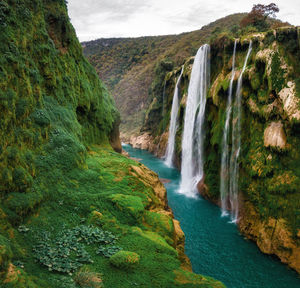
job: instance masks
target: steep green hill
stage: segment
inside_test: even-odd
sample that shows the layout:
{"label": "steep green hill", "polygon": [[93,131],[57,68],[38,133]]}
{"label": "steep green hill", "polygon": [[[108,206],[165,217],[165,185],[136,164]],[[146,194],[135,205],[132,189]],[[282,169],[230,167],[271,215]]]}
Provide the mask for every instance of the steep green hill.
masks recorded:
{"label": "steep green hill", "polygon": [[110,95],[99,79],[94,69],[83,56],[81,48],[67,14],[66,0],[1,0],[0,5],[0,186],[0,287],[15,288],[108,287],[224,287],[220,282],[190,272],[191,268],[184,254],[184,236],[166,204],[166,192],[156,175],[141,165],[113,151],[111,145],[120,152],[120,142],[118,138],[119,114]]}

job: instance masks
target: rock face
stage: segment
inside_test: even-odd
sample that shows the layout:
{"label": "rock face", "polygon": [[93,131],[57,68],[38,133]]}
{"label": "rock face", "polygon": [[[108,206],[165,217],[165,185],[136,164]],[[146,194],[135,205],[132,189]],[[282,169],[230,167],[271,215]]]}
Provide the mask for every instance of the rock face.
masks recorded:
{"label": "rock face", "polygon": [[130,174],[134,176],[139,178],[147,187],[151,187],[154,191],[156,196],[160,199],[163,204],[164,208],[169,210],[167,203],[166,189],[159,179],[158,175],[154,172],[149,169],[145,166],[141,164],[140,166],[131,166],[130,170]]}
{"label": "rock face", "polygon": [[[298,80],[300,76],[298,66],[300,61],[299,54],[299,28],[281,28],[258,35],[247,35],[237,43],[236,56],[236,67],[241,67],[250,39],[253,43],[253,49],[243,76],[241,144],[239,169],[240,207],[250,202],[256,210],[255,226],[251,214],[242,213],[241,231],[256,241],[263,252],[274,254],[281,258],[284,263],[299,271],[296,260],[300,243],[297,234],[296,228],[300,226],[299,211],[300,196],[299,189],[300,185],[299,168],[300,155],[299,150],[300,145],[299,130],[300,113]],[[207,97],[205,140],[205,160],[204,167],[206,178],[198,183],[198,190],[202,196],[218,204],[220,197],[220,167],[222,151],[222,140],[231,71],[234,42],[226,37],[215,40],[211,45],[211,68],[212,74],[211,81],[212,85]],[[176,141],[176,154],[177,164],[180,164],[181,150],[181,140],[185,111],[185,97],[190,77],[191,60],[187,59],[184,65],[184,72],[180,86],[181,94]],[[147,137],[142,137],[147,144],[138,144],[158,155],[164,155],[164,145],[167,141],[166,127],[161,119],[160,124],[149,130],[145,129],[148,133]],[[171,101],[176,75],[177,67],[166,75],[166,93],[164,99],[168,99],[165,108],[168,112],[171,108]],[[234,100],[239,71],[236,71],[233,83],[233,100]],[[148,122],[152,123],[157,120],[154,109],[153,113],[148,111]],[[274,230],[274,235],[270,236],[269,230]],[[235,118],[231,123],[231,128],[236,122]],[[155,149],[149,143],[155,143]]]}
{"label": "rock face", "polygon": [[205,183],[205,176],[203,176],[201,180],[198,182],[197,187],[198,191],[200,194],[201,195],[206,195],[208,191],[208,188]]}
{"label": "rock face", "polygon": [[287,264],[294,269],[300,274],[300,248],[296,241],[292,239],[291,233],[286,225],[286,221],[281,218],[277,219],[271,218],[265,221],[262,221],[259,216],[254,207],[250,202],[246,201],[243,206],[241,213],[241,219],[239,222],[239,227],[242,233],[252,240],[256,242],[261,251],[267,254],[276,254],[280,259],[283,263]]}
{"label": "rock face", "polygon": [[172,218],[172,225],[174,230],[173,237],[173,242],[174,248],[178,251],[179,257],[182,262],[183,267],[188,271],[192,271],[192,270],[189,258],[185,255],[184,250],[185,237],[184,233],[181,228],[179,221],[175,220],[173,214],[171,210],[168,206],[166,189],[160,180],[157,174],[140,163],[139,166],[132,165],[129,172],[132,176],[136,177],[148,187],[153,189],[154,193],[160,201],[160,203],[149,203],[149,209],[150,211],[158,213],[162,215],[166,215]]}
{"label": "rock face", "polygon": [[288,116],[289,120],[295,120],[300,121],[300,103],[299,98],[296,97],[296,87],[295,82],[291,81],[287,82],[287,87],[283,88],[279,93],[279,96],[283,103],[283,106],[284,110]]}
{"label": "rock face", "polygon": [[120,121],[118,118],[114,123],[113,126],[113,128],[110,134],[110,143],[112,147],[116,152],[121,153],[122,153],[122,147],[120,139],[119,127]]}
{"label": "rock face", "polygon": [[136,136],[126,137],[126,135],[122,134],[121,135],[122,142],[132,145],[133,148],[144,149],[142,150],[147,150],[152,153],[159,157],[163,157],[164,156],[167,145],[168,137],[168,132],[164,132],[161,136],[154,137],[149,133],[144,133],[140,135]]}
{"label": "rock face", "polygon": [[287,148],[287,141],[285,133],[283,128],[283,124],[280,122],[273,122],[265,129],[264,134],[264,143],[265,147],[273,147],[281,149],[283,149]]}

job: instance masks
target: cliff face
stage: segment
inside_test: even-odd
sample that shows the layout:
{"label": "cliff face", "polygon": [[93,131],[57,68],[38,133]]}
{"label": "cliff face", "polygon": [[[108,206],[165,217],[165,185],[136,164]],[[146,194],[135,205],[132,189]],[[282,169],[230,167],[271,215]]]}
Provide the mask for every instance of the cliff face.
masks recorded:
{"label": "cliff face", "polygon": [[11,0],[0,2],[0,115],[0,287],[31,287],[74,288],[79,286],[100,287],[131,287],[135,286],[158,287],[181,287],[188,284],[192,287],[224,287],[220,282],[190,272],[190,265],[184,254],[184,236],[177,221],[173,220],[172,213],[166,205],[166,191],[156,175],[141,165],[112,150],[121,151],[118,129],[120,119],[112,99],[93,68],[83,57],[81,48],[69,20],[64,0]]}
{"label": "cliff face", "polygon": [[[241,231],[248,237],[256,242],[263,252],[276,255],[283,261],[299,272],[299,251],[300,241],[299,234],[300,220],[299,216],[300,206],[300,171],[297,163],[300,163],[300,145],[299,130],[300,121],[299,62],[300,58],[299,37],[299,28],[280,28],[273,31],[245,36],[237,44],[237,72],[234,81],[233,91],[235,91],[238,77],[242,67],[250,39],[253,41],[253,49],[243,77],[242,108],[242,148],[240,156],[240,178],[239,182],[240,194],[241,218],[239,224]],[[205,144],[205,183],[209,190],[203,191],[205,197],[219,204],[220,184],[220,169],[223,131],[231,70],[234,40],[224,36],[217,39],[211,43],[211,87],[208,95],[206,111]],[[144,134],[138,139],[147,139],[140,145],[157,152],[158,155],[164,155],[174,87],[181,68],[179,67],[166,75],[166,92],[164,108],[155,97],[146,114],[145,120],[142,130]],[[176,150],[177,166],[180,167],[181,147],[181,139],[188,83],[193,59],[186,60],[181,87],[181,101],[179,111],[179,126],[176,136]],[[128,142],[138,143],[137,139],[133,138]],[[150,124],[156,120],[156,125]]]}

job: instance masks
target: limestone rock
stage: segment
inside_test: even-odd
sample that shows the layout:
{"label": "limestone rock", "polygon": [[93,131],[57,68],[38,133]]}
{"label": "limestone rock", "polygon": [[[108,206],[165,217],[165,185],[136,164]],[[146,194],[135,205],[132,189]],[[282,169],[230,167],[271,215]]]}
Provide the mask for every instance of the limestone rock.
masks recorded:
{"label": "limestone rock", "polygon": [[132,165],[130,168],[130,173],[131,175],[139,178],[141,182],[142,182],[148,187],[152,187],[156,195],[161,201],[164,207],[167,209],[167,201],[166,190],[162,183],[160,182],[157,174],[149,169],[145,166],[144,165],[134,166]]}
{"label": "limestone rock", "polygon": [[279,97],[281,100],[283,104],[283,108],[286,113],[288,116],[289,120],[295,119],[296,120],[300,121],[300,108],[299,110],[300,105],[299,100],[296,95],[296,91],[295,82],[290,81],[287,83],[287,87],[283,88],[279,93]]}
{"label": "limestone rock", "polygon": [[248,101],[248,105],[249,107],[251,112],[254,113],[258,113],[259,111],[259,109],[255,101],[251,98],[250,97]]}
{"label": "limestone rock", "polygon": [[295,269],[300,274],[300,248],[297,244],[293,239],[291,233],[287,227],[284,219],[278,219],[270,218],[264,221],[260,218],[253,205],[249,202],[245,202],[242,209],[241,214],[241,218],[239,222],[239,227],[242,233],[246,235],[250,239],[254,240],[257,244],[261,251],[268,254],[275,254],[280,258],[282,262],[288,264],[291,268]]}
{"label": "limestone rock", "polygon": [[130,144],[134,147],[132,148],[137,148],[145,150],[148,150],[151,142],[152,138],[149,133],[144,133],[144,134],[137,136],[132,136],[130,139]]}
{"label": "limestone rock", "polygon": [[205,177],[204,175],[200,181],[199,181],[197,185],[197,189],[200,194],[200,195],[207,194],[208,187],[206,186],[205,181]]}
{"label": "limestone rock", "polygon": [[265,129],[264,134],[264,143],[265,147],[273,147],[282,149],[286,149],[287,147],[287,141],[286,136],[284,131],[283,126],[281,122],[273,122]]}
{"label": "limestone rock", "polygon": [[267,75],[270,76],[271,72],[271,67],[273,55],[275,54],[275,51],[270,49],[263,49],[265,50],[260,50],[256,55],[256,60],[259,60],[265,63],[266,63],[267,67]]}

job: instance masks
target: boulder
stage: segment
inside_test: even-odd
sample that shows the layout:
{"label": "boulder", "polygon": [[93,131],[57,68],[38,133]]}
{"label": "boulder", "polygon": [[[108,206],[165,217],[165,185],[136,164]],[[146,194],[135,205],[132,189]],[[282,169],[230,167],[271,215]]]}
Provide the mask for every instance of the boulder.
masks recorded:
{"label": "boulder", "polygon": [[269,126],[265,129],[264,134],[264,146],[266,147],[270,147],[282,149],[286,149],[287,147],[287,141],[285,132],[283,128],[283,124],[280,122],[271,122]]}
{"label": "boulder", "polygon": [[287,115],[290,121],[291,120],[295,120],[300,121],[300,111],[299,106],[300,108],[299,98],[297,98],[296,93],[296,87],[295,82],[290,81],[287,83],[287,87],[283,88],[279,93],[279,97],[281,100],[283,104],[283,108]]}
{"label": "boulder", "polygon": [[202,195],[206,195],[208,191],[208,188],[205,183],[205,174],[199,182],[198,181],[197,188],[198,192]]}

